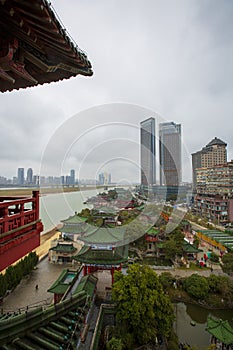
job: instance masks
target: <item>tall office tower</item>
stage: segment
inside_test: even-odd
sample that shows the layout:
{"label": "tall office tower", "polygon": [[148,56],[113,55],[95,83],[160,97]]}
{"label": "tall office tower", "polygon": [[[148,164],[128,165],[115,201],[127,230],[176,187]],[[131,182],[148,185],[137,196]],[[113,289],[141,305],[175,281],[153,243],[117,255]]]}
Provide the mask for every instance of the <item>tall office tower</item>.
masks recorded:
{"label": "tall office tower", "polygon": [[75,171],[76,170],[72,169],[70,171],[70,184],[73,185],[75,184]]}
{"label": "tall office tower", "polygon": [[182,180],[181,152],[181,124],[177,124],[173,122],[168,122],[164,123],[159,123],[159,148],[160,170],[160,185],[173,186],[179,186]]}
{"label": "tall office tower", "polygon": [[193,183],[193,187],[194,191],[196,189],[197,179],[197,175],[196,170],[199,168],[204,168],[202,167],[208,168],[217,165],[225,164],[227,161],[227,144],[218,138],[216,137],[210,141],[206,146],[202,148],[203,149],[192,154],[192,163]]}
{"label": "tall office tower", "polygon": [[32,184],[33,180],[33,172],[32,168],[28,168],[27,172],[26,183],[28,184]]}
{"label": "tall office tower", "polygon": [[100,173],[98,177],[98,181],[100,185],[104,184],[104,174],[102,173]]}
{"label": "tall office tower", "polygon": [[25,183],[24,178],[24,168],[18,168],[18,185],[24,185],[24,181]]}
{"label": "tall office tower", "polygon": [[150,186],[156,183],[156,175],[155,154],[156,150],[155,137],[155,119],[152,117],[145,120],[140,123],[140,134],[141,156],[141,184],[144,186]]}

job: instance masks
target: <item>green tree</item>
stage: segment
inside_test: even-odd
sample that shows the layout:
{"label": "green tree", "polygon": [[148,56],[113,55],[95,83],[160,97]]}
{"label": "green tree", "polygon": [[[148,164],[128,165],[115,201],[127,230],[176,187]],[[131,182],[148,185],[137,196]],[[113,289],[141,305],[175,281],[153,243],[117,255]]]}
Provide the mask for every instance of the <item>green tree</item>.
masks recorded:
{"label": "green tree", "polygon": [[199,237],[196,235],[194,236],[193,245],[196,249],[197,248],[199,247],[200,241]]}
{"label": "green tree", "polygon": [[5,275],[0,274],[0,297],[3,297],[5,294],[8,288],[7,287],[7,281]]}
{"label": "green tree", "polygon": [[119,330],[119,334],[128,333],[132,333],[137,344],[146,344],[150,342],[155,343],[157,335],[162,335],[167,338],[170,335],[174,318],[174,314],[172,305],[168,297],[164,292],[161,284],[155,272],[149,267],[145,265],[142,266],[135,264],[129,267],[127,275],[124,275],[120,272],[116,273],[115,282],[113,286],[112,295],[113,299],[116,303],[117,311],[117,325]]}
{"label": "green tree", "polygon": [[208,282],[206,278],[196,274],[192,274],[191,276],[187,277],[184,281],[184,288],[190,296],[191,296],[197,299],[204,299],[207,295],[209,290],[209,286]]}
{"label": "green tree", "polygon": [[222,268],[224,272],[230,275],[233,275],[233,252],[225,254],[224,254],[222,258],[222,264],[223,262]]}
{"label": "green tree", "polygon": [[173,260],[175,259],[176,261],[177,256],[182,256],[183,250],[184,238],[184,234],[182,233],[180,228],[178,227],[168,235],[166,242],[164,244],[164,249],[165,257],[168,259]]}
{"label": "green tree", "polygon": [[219,257],[216,253],[212,252],[211,253],[210,258],[209,258],[212,263],[218,263],[219,261]]}
{"label": "green tree", "polygon": [[123,348],[122,340],[114,337],[107,343],[106,349],[109,350],[122,350]]}
{"label": "green tree", "polygon": [[170,239],[165,242],[164,242],[163,246],[163,250],[165,255],[165,259],[170,260],[176,260],[177,255],[180,255],[181,251],[179,247],[177,247],[176,241],[172,239]]}
{"label": "green tree", "polygon": [[222,290],[223,282],[225,282],[225,277],[221,276],[219,276],[212,274],[207,279],[209,285],[209,289],[211,292],[212,293],[221,294]]}
{"label": "green tree", "polygon": [[162,285],[164,289],[165,290],[166,290],[172,287],[175,281],[175,279],[170,272],[164,272],[160,275],[159,276],[159,280]]}

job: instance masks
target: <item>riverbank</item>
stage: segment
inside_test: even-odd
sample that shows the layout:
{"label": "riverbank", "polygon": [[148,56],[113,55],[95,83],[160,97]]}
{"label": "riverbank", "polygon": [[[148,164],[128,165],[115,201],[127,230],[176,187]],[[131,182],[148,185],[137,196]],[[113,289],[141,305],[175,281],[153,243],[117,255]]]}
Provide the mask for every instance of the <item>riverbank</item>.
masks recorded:
{"label": "riverbank", "polygon": [[94,190],[99,189],[104,187],[102,186],[97,186],[89,187],[83,186],[81,187],[50,187],[42,188],[44,187],[38,188],[37,187],[33,188],[34,187],[25,188],[1,189],[0,187],[0,196],[27,196],[31,195],[33,190],[39,190],[41,195],[51,194],[64,193],[74,192],[85,191]]}
{"label": "riverbank", "polygon": [[41,235],[40,240],[40,246],[38,247],[34,250],[39,257],[39,260],[43,259],[48,253],[51,245],[51,241],[59,238],[60,232],[55,228],[50,231],[45,233],[46,234]]}

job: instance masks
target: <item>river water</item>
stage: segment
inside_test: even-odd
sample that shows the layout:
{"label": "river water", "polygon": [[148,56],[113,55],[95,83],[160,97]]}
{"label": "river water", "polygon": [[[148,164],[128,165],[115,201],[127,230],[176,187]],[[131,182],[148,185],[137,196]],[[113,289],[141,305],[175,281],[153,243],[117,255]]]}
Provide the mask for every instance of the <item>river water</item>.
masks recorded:
{"label": "river water", "polygon": [[84,208],[89,206],[83,203],[87,200],[87,198],[91,197],[97,194],[99,192],[96,190],[88,190],[86,191],[81,191],[52,194],[42,195],[40,198],[40,217],[43,223],[44,227],[44,233],[50,230],[59,224],[61,220],[65,219],[72,215],[74,215],[75,211],[80,212]]}

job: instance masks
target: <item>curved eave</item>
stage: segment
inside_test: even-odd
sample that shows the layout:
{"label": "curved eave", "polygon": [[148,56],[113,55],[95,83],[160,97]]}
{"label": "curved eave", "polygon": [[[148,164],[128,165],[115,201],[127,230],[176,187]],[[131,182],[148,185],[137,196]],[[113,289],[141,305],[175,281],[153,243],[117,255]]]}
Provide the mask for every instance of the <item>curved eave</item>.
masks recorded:
{"label": "curved eave", "polygon": [[[0,1],[0,39],[10,38],[14,38],[18,40],[21,54],[23,53],[25,70],[31,75],[33,81],[28,80],[11,70],[6,70],[5,63],[1,68],[6,71],[15,82],[0,78],[0,91],[2,92],[39,85],[47,83],[59,81],[80,75],[89,76],[93,75],[91,64],[86,55],[71,39],[57,18],[50,5],[46,0],[34,0],[34,2],[23,0]],[[13,60],[16,59],[14,53]]]}

